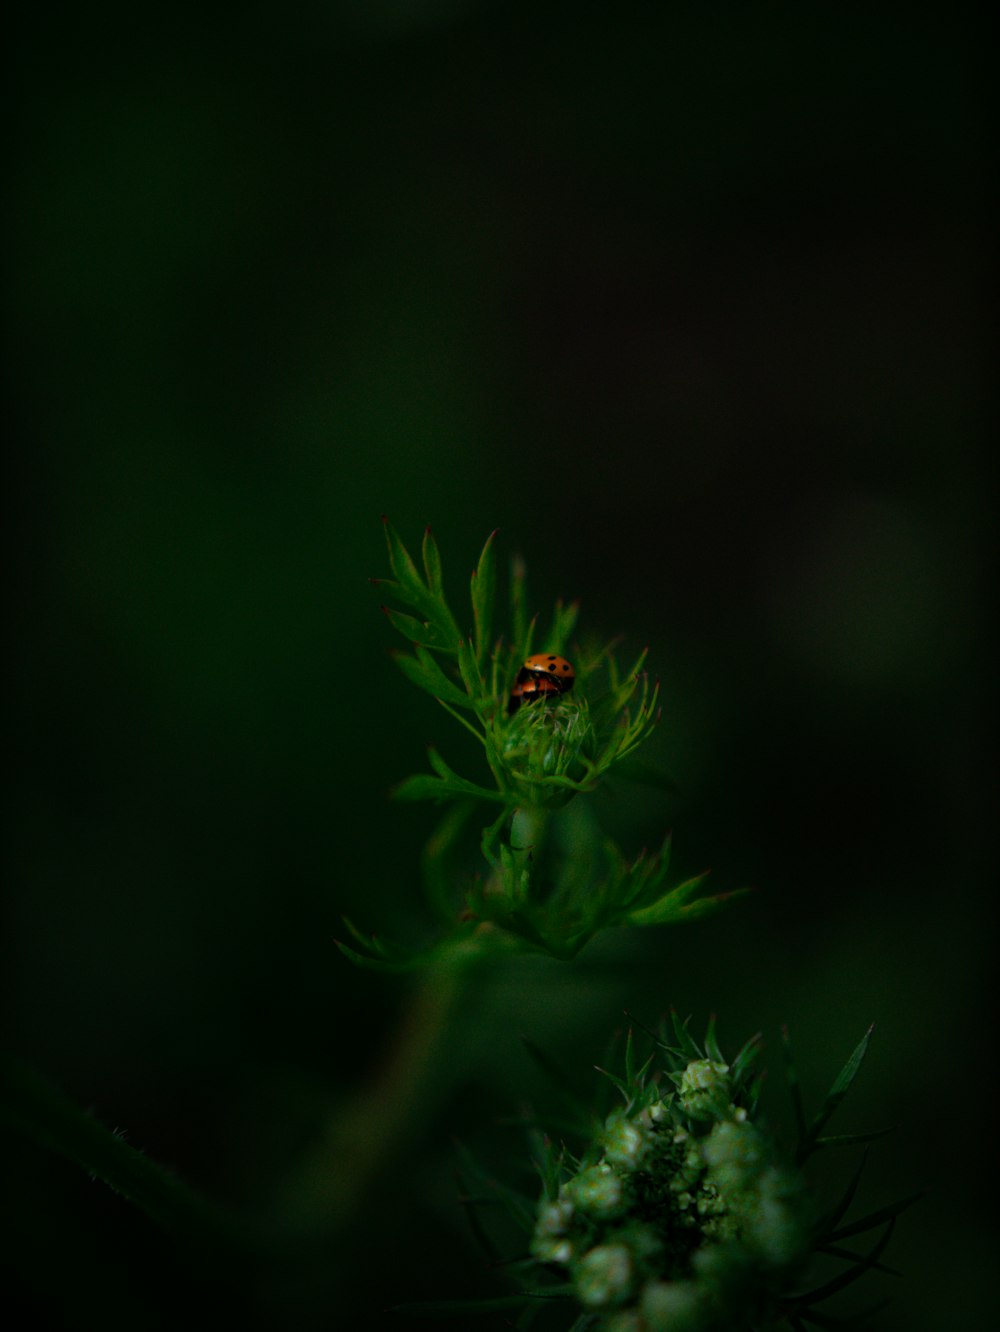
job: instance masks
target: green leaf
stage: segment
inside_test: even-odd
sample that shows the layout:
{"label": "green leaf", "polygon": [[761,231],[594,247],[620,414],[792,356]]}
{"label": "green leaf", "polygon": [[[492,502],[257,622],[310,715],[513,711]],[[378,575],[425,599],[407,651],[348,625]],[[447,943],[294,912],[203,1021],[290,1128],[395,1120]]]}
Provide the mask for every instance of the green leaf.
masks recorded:
{"label": "green leaf", "polygon": [[761,1033],[758,1032],[749,1038],[741,1048],[731,1064],[731,1074],[734,1087],[740,1088],[762,1051],[763,1045]]}
{"label": "green leaf", "polygon": [[844,1192],[828,1217],[824,1221],[823,1225],[824,1231],[832,1233],[840,1221],[850,1208],[860,1183],[868,1158],[867,1150],[862,1156]]}
{"label": "green leaf", "polygon": [[527,654],[528,620],[526,606],[526,573],[524,561],[519,555],[512,555],[510,563],[509,589],[512,648],[515,654],[523,659]]}
{"label": "green leaf", "polygon": [[708,1058],[720,1064],[727,1064],[718,1043],[716,1035],[716,1017],[713,1013],[709,1019],[704,1045]]}
{"label": "green leaf", "polygon": [[673,1037],[676,1042],[676,1047],[671,1047],[687,1062],[703,1058],[702,1052],[688,1031],[690,1017],[681,1022],[676,1009],[671,1008],[670,1013]]}
{"label": "green leaf", "polygon": [[383,516],[383,522],[388,546],[390,567],[400,587],[409,592],[425,593],[424,585],[416,566],[405,546],[387,517]]}
{"label": "green leaf", "polygon": [[396,581],[381,584],[393,595],[416,610],[421,619],[427,621],[437,631],[439,650],[455,651],[459,637],[459,631],[442,592],[424,583],[414,561],[389,521],[384,518],[390,565]]}
{"label": "green leaf", "polygon": [[443,601],[444,600],[442,567],[439,549],[430,526],[426,526],[422,544],[422,556],[428,585],[432,593]]}
{"label": "green leaf", "polygon": [[407,801],[412,800],[431,799],[438,800],[463,796],[495,803],[505,803],[505,797],[498,791],[488,789],[458,776],[447,764],[435,748],[428,747],[428,759],[436,775],[419,774],[405,779],[392,793],[395,799]]}
{"label": "green leaf", "polygon": [[499,793],[477,785],[458,777],[442,778],[425,774],[417,774],[406,779],[395,788],[392,793],[394,799],[406,802],[425,800],[439,801],[464,797],[469,797],[485,801],[503,803],[503,798]]}
{"label": "green leaf", "polygon": [[436,698],[466,709],[472,708],[472,702],[464,691],[444,673],[433,656],[422,645],[416,644],[414,656],[395,649],[390,655],[410,681]]}
{"label": "green leaf", "polygon": [[904,1211],[925,1196],[925,1190],[920,1190],[894,1203],[888,1205],[870,1213],[858,1221],[842,1227],[824,1236],[825,1242],[834,1242],[875,1228]]}
{"label": "green leaf", "polygon": [[678,922],[688,922],[700,919],[722,909],[728,904],[750,894],[752,890],[747,888],[741,888],[701,898],[682,907],[677,916]]}
{"label": "green leaf", "polygon": [[408,641],[441,650],[447,650],[446,645],[442,642],[440,632],[437,628],[429,623],[382,605],[381,609],[395,629],[405,637]]}
{"label": "green leaf", "polygon": [[575,601],[566,606],[560,599],[555,605],[552,624],[549,633],[546,638],[542,651],[549,653],[563,654],[566,650],[567,641],[575,625],[578,616],[580,605],[579,601]]}
{"label": "green leaf", "polygon": [[469,696],[474,700],[482,700],[485,694],[485,681],[475,653],[470,645],[464,640],[460,640],[457,645],[458,661],[459,670]]}
{"label": "green leaf", "polygon": [[486,541],[477,566],[471,577],[471,596],[474,624],[475,655],[480,674],[484,672],[490,655],[496,584],[495,538],[498,533],[495,529]]}
{"label": "green leaf", "polygon": [[643,926],[661,924],[693,917],[696,907],[704,909],[707,904],[710,910],[737,894],[733,893],[720,894],[694,903],[690,902],[707,878],[707,871],[688,880],[670,890],[653,903],[630,912],[627,918],[630,923]]}
{"label": "green leaf", "polygon": [[632,1098],[630,1089],[625,1081],[605,1068],[595,1065],[596,1071],[600,1073],[612,1083],[622,1097],[626,1105],[630,1103]]}
{"label": "green leaf", "polygon": [[[816,1252],[840,1259],[854,1264],[864,1262],[866,1256],[838,1245],[817,1245]],[[899,1277],[903,1274],[899,1270],[881,1262],[875,1262],[872,1266],[873,1270],[895,1277]]]}
{"label": "green leaf", "polygon": [[881,1238],[868,1255],[864,1256],[858,1264],[823,1285],[794,1298],[805,1307],[826,1300],[857,1281],[876,1265],[891,1237],[896,1222],[893,1216],[888,1222]]}
{"label": "green leaf", "polygon": [[804,1141],[799,1150],[800,1160],[816,1149],[819,1134],[846,1095],[857,1075],[867,1052],[874,1026],[872,1024],[858,1044],[837,1076],[825,1098],[822,1106],[810,1125]]}
{"label": "green leaf", "polygon": [[471,923],[453,926],[451,933],[427,948],[409,952],[398,945],[390,944],[373,936],[365,937],[344,917],[344,923],[361,945],[370,951],[360,952],[339,940],[334,940],[336,947],[347,959],[360,968],[393,974],[401,974],[455,961],[467,954],[472,927]]}

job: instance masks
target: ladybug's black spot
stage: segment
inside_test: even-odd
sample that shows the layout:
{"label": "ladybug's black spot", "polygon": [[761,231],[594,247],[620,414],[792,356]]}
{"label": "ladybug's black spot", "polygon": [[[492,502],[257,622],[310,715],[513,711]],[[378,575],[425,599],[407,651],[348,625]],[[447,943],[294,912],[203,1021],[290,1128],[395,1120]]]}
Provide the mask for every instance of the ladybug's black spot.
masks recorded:
{"label": "ladybug's black spot", "polygon": [[549,654],[548,659],[550,661],[554,661],[557,659],[556,658],[555,654]]}

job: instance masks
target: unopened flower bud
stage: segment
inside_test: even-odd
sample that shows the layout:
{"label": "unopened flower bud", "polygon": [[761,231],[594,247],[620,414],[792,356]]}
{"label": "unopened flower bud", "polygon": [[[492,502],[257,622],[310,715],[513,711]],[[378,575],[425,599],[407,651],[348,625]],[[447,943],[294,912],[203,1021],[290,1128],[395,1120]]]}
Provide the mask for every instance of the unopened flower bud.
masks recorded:
{"label": "unopened flower bud", "polygon": [[581,1210],[595,1217],[604,1218],[615,1216],[625,1209],[625,1193],[622,1180],[606,1163],[583,1170],[571,1183],[568,1190],[572,1199]]}
{"label": "unopened flower bud", "polygon": [[630,1251],[624,1244],[608,1244],[598,1246],[589,1251],[580,1261],[574,1274],[574,1282],[577,1295],[581,1302],[590,1307],[601,1307],[620,1303],[629,1295],[633,1279],[633,1263]]}
{"label": "unopened flower bud", "polygon": [[626,1170],[635,1170],[647,1152],[648,1142],[640,1128],[619,1111],[608,1118],[605,1129],[604,1142],[606,1160],[614,1166]]}
{"label": "unopened flower bud", "polygon": [[705,1059],[690,1062],[685,1069],[680,1081],[679,1091],[681,1106],[690,1117],[701,1120],[721,1118],[727,1113],[731,1100],[731,1091],[728,1076],[728,1066],[713,1060]]}

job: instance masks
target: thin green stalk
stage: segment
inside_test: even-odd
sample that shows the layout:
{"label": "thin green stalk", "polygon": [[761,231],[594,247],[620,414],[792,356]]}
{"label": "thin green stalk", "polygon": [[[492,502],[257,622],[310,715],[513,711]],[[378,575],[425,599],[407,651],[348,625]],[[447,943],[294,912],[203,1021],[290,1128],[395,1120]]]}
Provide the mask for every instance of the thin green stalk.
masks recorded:
{"label": "thin green stalk", "polygon": [[65,1156],[136,1205],[165,1230],[183,1241],[217,1251],[220,1245],[237,1250],[269,1246],[271,1240],[264,1227],[215,1204],[135,1148],[80,1107],[71,1098],[13,1056],[5,1053],[0,1064],[0,1118],[5,1128],[23,1134],[44,1148]]}
{"label": "thin green stalk", "polygon": [[329,1232],[351,1222],[370,1189],[391,1167],[428,1122],[446,1087],[439,1061],[447,1046],[445,1040],[460,995],[465,991],[471,969],[470,961],[429,971],[420,979],[402,1016],[395,1038],[369,1082],[333,1113],[318,1142],[293,1171],[283,1185],[278,1205],[282,1221],[298,1230]]}

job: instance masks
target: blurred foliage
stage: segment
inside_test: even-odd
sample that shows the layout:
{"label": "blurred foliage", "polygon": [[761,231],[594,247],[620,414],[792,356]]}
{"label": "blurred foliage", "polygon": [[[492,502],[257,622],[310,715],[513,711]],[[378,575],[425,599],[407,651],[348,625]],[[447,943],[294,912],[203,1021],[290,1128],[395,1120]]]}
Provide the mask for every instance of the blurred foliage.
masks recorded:
{"label": "blurred foliage", "polygon": [[980,755],[987,701],[984,259],[984,35],[962,5],[924,16],[877,6],[856,14],[789,6],[502,6],[479,0],[348,1],[297,9],[50,6],[19,11],[6,44],[12,123],[7,216],[12,788],[8,803],[7,1039],[26,1062],[208,1196],[239,1207],[282,1196],[343,1106],[377,1079],[399,1022],[424,1020],[407,981],[360,974],[335,952],[340,917],[377,915],[395,933],[419,929],[421,809],[385,806],[388,785],[419,766],[439,705],[401,688],[364,580],[382,561],[379,512],[409,532],[431,521],[449,550],[475,549],[494,525],[529,559],[540,603],[582,593],[588,623],[651,646],[666,712],[646,751],[677,789],[603,792],[600,819],[622,843],[655,845],[674,822],[688,872],[759,887],[750,904],[710,922],[711,951],[670,930],[599,942],[569,969],[538,958],[494,970],[452,1017],[446,1062],[436,1057],[408,1110],[411,1136],[334,1242],[316,1229],[289,1266],[205,1267],[193,1262],[72,1165],[16,1138],[7,1142],[12,1290],[48,1326],[162,1327],[226,1317],[249,1327],[379,1326],[382,1306],[442,1290],[475,1298],[493,1279],[476,1262],[454,1200],[450,1140],[536,1090],[516,1033],[587,1061],[619,1009],[719,1011],[730,1028],[792,1026],[804,1048],[837,1051],[845,1029],[878,1020],[885,1055],[856,1094],[859,1118],[902,1125],[866,1187],[885,1197],[928,1183],[933,1200],[898,1224],[893,1261],[907,1276],[883,1326],[917,1332],[947,1325],[962,1289],[970,1327],[987,1295],[989,1199],[969,1191],[980,1151],[927,1086],[964,1086],[978,1060],[990,919],[992,777]]}

